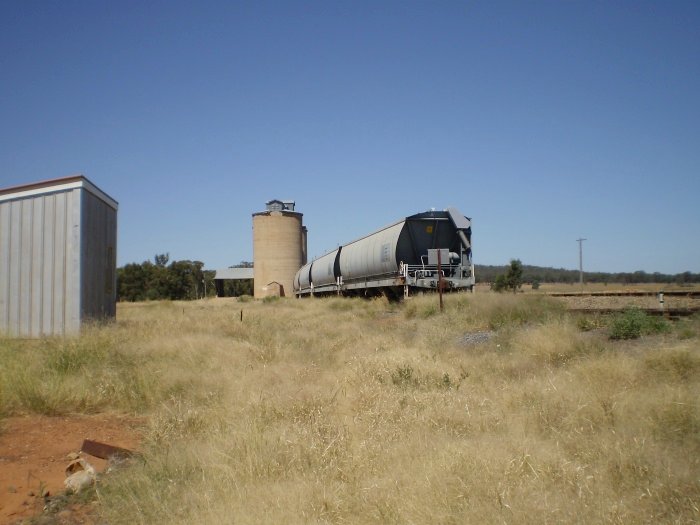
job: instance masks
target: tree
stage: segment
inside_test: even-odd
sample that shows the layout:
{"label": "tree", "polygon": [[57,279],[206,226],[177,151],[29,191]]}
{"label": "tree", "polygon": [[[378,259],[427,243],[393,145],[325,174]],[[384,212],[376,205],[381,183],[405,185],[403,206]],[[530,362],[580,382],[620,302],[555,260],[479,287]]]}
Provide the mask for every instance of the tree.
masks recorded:
{"label": "tree", "polygon": [[496,276],[491,285],[491,289],[496,292],[502,292],[506,290],[506,278],[504,274]]}
{"label": "tree", "polygon": [[207,297],[212,297],[216,296],[215,276],[216,272],[213,270],[202,270],[204,285],[204,295]]}
{"label": "tree", "polygon": [[498,275],[492,285],[492,289],[495,291],[500,292],[507,290],[512,290],[514,294],[522,286],[523,278],[523,269],[521,261],[518,259],[512,259],[505,274]]}
{"label": "tree", "polygon": [[149,261],[145,261],[142,264],[143,271],[147,277],[145,293],[145,299],[150,300],[160,300],[168,298],[169,290],[170,289],[168,268],[160,265],[162,263],[154,264]]}
{"label": "tree", "polygon": [[148,288],[149,275],[147,270],[142,264],[132,263],[117,269],[117,290],[118,300],[123,301],[142,301],[146,299],[146,291]]}
{"label": "tree", "polygon": [[518,259],[514,259],[510,261],[510,266],[507,271],[506,276],[507,287],[515,293],[522,285],[523,279],[523,269],[521,261]]}
{"label": "tree", "polygon": [[203,295],[204,275],[202,271],[203,263],[199,261],[181,260],[183,261],[173,261],[168,267],[168,298],[175,300],[197,299]]}
{"label": "tree", "polygon": [[156,254],[154,258],[155,264],[156,266],[161,267],[166,267],[169,260],[169,253],[165,253],[167,254]]}

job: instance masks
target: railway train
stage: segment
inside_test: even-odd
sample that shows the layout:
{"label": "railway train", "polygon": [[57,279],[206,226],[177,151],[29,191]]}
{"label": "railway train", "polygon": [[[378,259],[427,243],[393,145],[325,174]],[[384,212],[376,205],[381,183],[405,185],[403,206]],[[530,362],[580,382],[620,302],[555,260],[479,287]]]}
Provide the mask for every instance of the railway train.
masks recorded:
{"label": "railway train", "polygon": [[295,275],[293,284],[295,297],[327,294],[368,296],[384,294],[391,298],[407,297],[412,293],[429,290],[474,290],[474,271],[472,261],[471,220],[454,208],[448,208],[443,211],[429,211],[409,216],[327,253],[302,266]]}

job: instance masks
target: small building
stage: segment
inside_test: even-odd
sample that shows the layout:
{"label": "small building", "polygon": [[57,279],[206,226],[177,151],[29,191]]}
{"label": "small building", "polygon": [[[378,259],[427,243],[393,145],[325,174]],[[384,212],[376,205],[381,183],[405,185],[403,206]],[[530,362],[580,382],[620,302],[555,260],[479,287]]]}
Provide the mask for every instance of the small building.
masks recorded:
{"label": "small building", "polygon": [[38,337],[45,335],[62,335],[78,333],[82,325],[89,320],[113,319],[116,314],[116,256],[118,203],[81,175],[34,183],[0,190],[0,333],[12,336]]}
{"label": "small building", "polygon": [[293,212],[295,208],[295,201],[274,199],[267,202],[266,205],[266,211],[289,211]]}
{"label": "small building", "polygon": [[[285,292],[284,287],[281,283],[274,281],[262,286],[262,297],[281,297],[285,296]],[[291,296],[291,289],[289,293]]]}
{"label": "small building", "polygon": [[250,267],[235,267],[233,268],[225,268],[216,270],[214,279],[217,296],[222,298],[225,294],[225,282],[230,281],[252,281],[254,278],[254,268]]}

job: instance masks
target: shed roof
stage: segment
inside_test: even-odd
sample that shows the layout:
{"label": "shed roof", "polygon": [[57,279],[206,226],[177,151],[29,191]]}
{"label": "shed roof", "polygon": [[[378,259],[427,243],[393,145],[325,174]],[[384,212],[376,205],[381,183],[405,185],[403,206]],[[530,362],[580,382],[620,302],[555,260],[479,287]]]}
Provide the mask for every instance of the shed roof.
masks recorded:
{"label": "shed roof", "polygon": [[215,279],[227,279],[231,280],[254,279],[254,268],[225,268],[216,270]]}
{"label": "shed roof", "polygon": [[78,174],[69,176],[0,189],[0,202],[54,192],[63,191],[76,188],[83,188],[91,193],[117,211],[118,206],[118,202],[102,191],[90,181],[83,174]]}

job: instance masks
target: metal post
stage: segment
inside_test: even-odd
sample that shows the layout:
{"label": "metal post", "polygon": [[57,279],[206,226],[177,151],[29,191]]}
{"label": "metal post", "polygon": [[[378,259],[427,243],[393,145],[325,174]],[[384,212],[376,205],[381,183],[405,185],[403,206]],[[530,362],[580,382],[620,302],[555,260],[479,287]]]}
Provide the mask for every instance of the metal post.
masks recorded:
{"label": "metal post", "polygon": [[438,275],[438,285],[439,295],[440,311],[443,312],[443,292],[442,288],[443,286],[441,266],[441,251],[439,248],[437,251]]}
{"label": "metal post", "polygon": [[582,289],[583,287],[583,274],[582,253],[582,242],[586,240],[588,240],[584,238],[580,238],[576,240],[579,244],[579,258],[580,280],[580,285]]}

